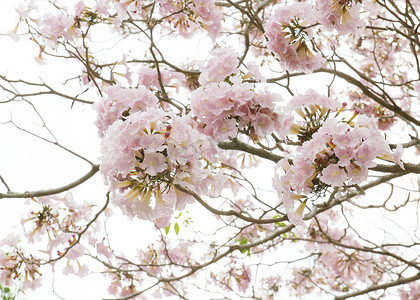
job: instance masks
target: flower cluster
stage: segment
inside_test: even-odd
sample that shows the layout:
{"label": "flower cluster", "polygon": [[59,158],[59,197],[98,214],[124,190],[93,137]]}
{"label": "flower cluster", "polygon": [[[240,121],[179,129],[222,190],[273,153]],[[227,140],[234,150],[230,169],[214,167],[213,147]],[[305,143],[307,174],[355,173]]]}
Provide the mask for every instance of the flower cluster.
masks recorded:
{"label": "flower cluster", "polygon": [[103,137],[108,127],[118,119],[124,120],[127,116],[136,112],[145,110],[148,108],[154,108],[158,107],[159,101],[155,95],[151,91],[146,89],[145,86],[140,85],[139,87],[130,89],[131,88],[124,88],[120,85],[116,85],[104,88],[104,92],[105,96],[100,101],[95,103],[92,107],[98,112],[98,117],[95,123],[98,128],[100,137]]}
{"label": "flower cluster", "polygon": [[276,10],[274,14],[269,19],[265,27],[265,34],[268,40],[268,48],[274,52],[278,57],[281,65],[285,70],[292,71],[303,71],[308,73],[321,66],[325,60],[317,50],[311,41],[313,32],[309,25],[316,24],[315,11],[311,4],[300,2],[302,3],[296,3],[292,6],[283,7]]}
{"label": "flower cluster", "polygon": [[319,21],[325,28],[330,29],[335,29],[341,34],[351,33],[356,31],[358,27],[363,25],[363,24],[359,16],[362,1],[358,0],[318,0],[319,17]]}
{"label": "flower cluster", "polygon": [[190,36],[193,31],[201,27],[208,31],[210,36],[214,39],[219,34],[221,26],[222,13],[216,6],[214,0],[195,0],[190,2],[182,1],[178,1],[158,0],[160,6],[159,11],[162,16],[170,15],[169,22],[172,23],[173,27],[178,29],[180,34],[187,37]]}
{"label": "flower cluster", "polygon": [[[294,291],[299,297],[315,291],[317,286],[327,286],[332,290],[340,293],[351,290],[356,289],[361,282],[366,282],[367,284],[376,283],[383,278],[383,270],[377,267],[378,261],[384,259],[388,261],[394,258],[378,256],[367,251],[363,251],[364,247],[353,233],[347,230],[345,225],[340,218],[340,209],[345,209],[348,213],[352,213],[345,208],[339,208],[335,207],[320,214],[318,214],[316,220],[314,218],[307,228],[302,230],[300,234],[305,238],[314,242],[305,244],[305,253],[309,252],[317,254],[315,259],[305,263],[305,265],[294,267],[292,277],[288,283],[293,287]],[[336,245],[326,242],[332,239],[339,242]]]}
{"label": "flower cluster", "polygon": [[[39,265],[39,260],[35,259],[31,256],[27,257],[21,252],[15,248],[10,251],[4,251],[0,250],[0,282],[2,285],[9,286],[15,284],[15,280],[19,279],[19,278],[23,279],[22,289],[34,289],[38,288],[41,284],[41,274],[39,271],[40,263]],[[1,241],[1,245],[6,245],[11,241],[7,238]],[[18,242],[15,239],[14,243]]]}
{"label": "flower cluster", "polygon": [[[83,230],[85,225],[91,218],[91,211],[92,205],[85,202],[81,204],[76,202],[73,198],[71,193],[68,193],[63,196],[50,196],[28,199],[28,205],[35,205],[27,218],[22,220],[22,223],[25,237],[30,244],[38,242],[48,237],[46,241],[47,246],[42,252],[48,256],[48,259],[54,259],[66,253],[66,257],[69,261],[64,273],[71,267],[72,273],[81,276],[86,275],[88,268],[77,261],[80,256],[84,255],[84,247],[78,243],[78,233]],[[0,242],[0,245],[12,245],[9,250],[0,249],[0,283],[7,285],[13,285],[15,280],[23,279],[23,289],[35,289],[41,285],[41,272],[40,267],[45,260],[26,254],[24,249],[19,244],[19,235],[15,234],[11,234]],[[71,265],[70,261],[75,261]],[[77,267],[77,271],[73,268]]]}
{"label": "flower cluster", "polygon": [[409,287],[401,287],[399,293],[400,299],[403,300],[420,299],[420,285],[418,280],[413,282],[412,282],[407,286]]}
{"label": "flower cluster", "polygon": [[56,42],[60,37],[64,37],[66,39],[72,39],[72,37],[76,28],[74,26],[74,21],[71,17],[62,15],[57,15],[55,16],[51,15],[47,15],[38,21],[39,27],[39,32],[48,40]]}
{"label": "flower cluster", "polygon": [[211,36],[214,40],[220,31],[221,27],[221,21],[223,16],[221,11],[217,7],[214,0],[194,0],[191,8],[199,18],[198,17],[198,22],[204,29],[208,30],[210,37]]}
{"label": "flower cluster", "polygon": [[[317,194],[329,186],[336,187],[341,187],[347,184],[358,184],[367,179],[368,169],[376,166],[375,159],[380,158],[394,161],[404,170],[404,166],[401,161],[402,148],[397,148],[393,153],[387,142],[378,130],[375,120],[362,115],[358,117],[358,122],[352,121],[358,115],[358,111],[347,121],[329,118],[330,112],[336,110],[337,106],[332,100],[322,96],[314,97],[315,92],[311,91],[312,97],[312,102],[306,102],[307,95],[302,96],[298,95],[290,102],[306,104],[294,110],[305,120],[292,126],[302,145],[298,147],[292,164],[289,160],[289,156],[279,161],[276,169],[284,169],[285,175],[274,177],[274,185],[285,208],[291,221],[295,223],[302,223],[301,216],[302,210],[297,214],[293,211],[295,199],[306,199],[308,194],[313,193]],[[336,118],[344,106],[335,113]]]}
{"label": "flower cluster", "polygon": [[221,48],[213,51],[210,59],[205,62],[207,63],[200,68],[201,73],[199,79],[199,83],[202,85],[207,85],[205,84],[220,82],[224,81],[226,77],[239,72],[237,59],[236,52],[229,48]]}
{"label": "flower cluster", "polygon": [[179,191],[174,185],[178,184],[199,193],[209,191],[213,186],[210,182],[215,175],[206,167],[215,161],[216,148],[209,139],[198,131],[194,122],[189,115],[180,117],[157,108],[151,108],[145,111],[139,111],[129,115],[123,120],[117,120],[109,127],[102,141],[101,171],[114,191],[114,201],[126,214],[144,219],[156,220],[162,217],[170,217],[174,208],[181,209],[193,198]]}
{"label": "flower cluster", "polygon": [[179,82],[183,82],[183,76],[176,72],[169,71],[162,68],[159,69],[159,73],[156,68],[142,67],[137,71],[138,77],[137,85],[143,86],[152,91],[161,89],[161,84],[166,87],[173,87],[178,88]]}
{"label": "flower cluster", "polygon": [[250,283],[252,279],[252,275],[250,267],[232,258],[228,261],[226,261],[225,268],[219,271],[214,275],[212,279],[219,285],[223,288],[228,291],[233,289],[235,284],[239,292],[244,293],[248,290]]}
{"label": "flower cluster", "polygon": [[243,83],[241,79],[235,77],[230,79],[231,83],[224,82],[218,83],[213,83],[199,88],[192,93],[191,105],[193,114],[197,116],[202,125],[202,131],[217,141],[225,140],[231,137],[235,137],[239,130],[245,132],[254,140],[261,138],[274,132],[278,133],[280,137],[284,137],[288,132],[292,122],[292,118],[285,115],[277,104],[281,99],[280,95],[271,93],[267,90],[257,93],[253,90],[253,85],[249,83]]}

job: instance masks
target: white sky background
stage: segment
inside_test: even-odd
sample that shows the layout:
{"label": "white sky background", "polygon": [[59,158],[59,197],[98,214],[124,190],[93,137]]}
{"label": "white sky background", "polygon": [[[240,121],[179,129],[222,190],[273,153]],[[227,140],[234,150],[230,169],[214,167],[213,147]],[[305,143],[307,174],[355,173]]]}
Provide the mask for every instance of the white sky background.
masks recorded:
{"label": "white sky background", "polygon": [[[55,147],[15,129],[10,125],[0,125],[0,174],[7,182],[12,190],[16,192],[45,189],[61,186],[73,181],[85,174],[91,168],[88,164]],[[96,128],[93,124],[96,116],[89,105],[76,104],[70,109],[71,101],[51,96],[33,97],[33,102],[43,117],[45,122],[54,133],[61,144],[97,163],[99,154],[99,141]],[[38,46],[23,36],[18,43],[6,36],[0,36],[0,74],[16,79],[22,78],[32,81],[39,81],[38,76],[51,83],[60,79],[62,83],[72,71],[69,63],[40,65],[34,60],[38,53]],[[91,275],[85,279],[69,276],[64,277],[56,275],[55,287],[60,296],[67,300],[80,299],[101,299],[106,296],[107,281],[101,280],[102,276]],[[0,240],[6,233],[20,229],[21,214],[25,211],[25,199],[0,199]],[[40,127],[40,123],[28,104],[13,104],[13,111],[0,107],[0,122],[7,121],[11,115],[16,122],[45,135],[45,130]],[[106,191],[101,179],[101,175],[97,174],[86,183],[76,189],[75,195],[94,203],[103,204]],[[175,61],[178,55],[185,57],[196,57],[199,52],[204,60],[206,51],[200,51],[200,49],[209,47],[208,39],[202,39],[199,44],[191,43],[172,44],[166,54],[169,61]],[[16,1],[0,0],[0,33],[5,33],[15,27],[19,20],[13,8],[22,0]],[[26,292],[26,299],[36,300],[41,299],[61,299],[53,294],[48,274],[43,274],[43,287],[33,292]],[[120,231],[113,235],[112,243],[127,243],[127,238],[131,241],[133,236],[139,236],[140,232],[125,232],[125,228],[132,227],[129,220],[120,218],[116,227]],[[369,217],[370,212],[366,211],[359,221],[366,223],[365,228],[375,228],[376,219]],[[399,225],[405,228],[415,228],[414,220],[401,218]],[[306,80],[307,87],[320,85],[317,80]],[[140,242],[146,242],[146,236],[142,235],[148,229],[142,226]],[[378,238],[381,233],[373,229],[369,234],[374,238]],[[260,176],[265,183],[271,186],[271,177],[267,180]],[[395,234],[400,238],[404,235],[402,230]],[[0,184],[0,191],[5,192],[4,186]],[[4,98],[0,90],[0,100]],[[267,170],[262,171],[267,175]],[[122,240],[117,240],[118,235]]]}
{"label": "white sky background", "polygon": [[[0,173],[13,191],[19,192],[57,187],[70,183],[89,171],[90,165],[57,148],[17,130],[10,125],[0,125]],[[98,140],[96,129],[91,123],[95,116],[89,105],[82,106],[77,104],[70,110],[71,102],[57,97],[43,96],[37,98],[34,103],[49,127],[62,145],[96,162],[99,154]],[[40,66],[35,60],[39,48],[25,36],[17,42],[8,37],[1,36],[0,74],[16,79],[24,79],[39,82],[38,76],[47,79],[65,78],[66,70],[70,66],[62,64]],[[84,280],[71,276],[63,278],[57,275],[55,285],[56,290],[65,299],[100,299],[106,295],[105,284],[99,275],[97,280]],[[21,215],[27,211],[25,207],[26,199],[0,199],[0,240],[7,233],[13,231],[20,231],[20,225]],[[16,122],[31,130],[35,130],[44,136],[48,136],[28,104],[20,103],[13,106],[11,110],[6,109],[5,105],[0,106],[0,122],[8,121],[11,115]],[[0,0],[0,32],[4,33],[14,28],[18,21],[18,16],[13,9],[20,1]],[[43,287],[33,292],[28,290],[25,295],[20,295],[19,299],[61,299],[52,293],[51,277],[47,268],[43,276]],[[89,191],[93,185],[84,185],[80,187],[81,193],[89,197],[96,197],[97,202],[93,199],[86,199],[93,202],[103,203],[105,192],[100,176],[96,175],[90,182],[96,182],[97,191]],[[1,191],[6,192],[3,185]],[[4,94],[0,94],[3,100]]]}

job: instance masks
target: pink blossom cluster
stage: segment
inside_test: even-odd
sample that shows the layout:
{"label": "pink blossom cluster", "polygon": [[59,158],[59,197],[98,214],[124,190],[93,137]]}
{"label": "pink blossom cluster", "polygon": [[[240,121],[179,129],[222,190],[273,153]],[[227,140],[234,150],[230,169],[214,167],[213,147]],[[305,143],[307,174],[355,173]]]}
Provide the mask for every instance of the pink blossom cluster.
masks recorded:
{"label": "pink blossom cluster", "polygon": [[159,73],[158,73],[157,69],[146,67],[142,67],[137,71],[138,77],[137,85],[142,85],[151,90],[155,89],[160,90],[161,88],[160,84],[166,87],[171,87],[178,88],[179,82],[183,81],[184,76],[176,72],[169,71],[164,69],[160,68]]}
{"label": "pink blossom cluster", "polygon": [[53,42],[55,46],[55,44],[61,36],[67,40],[72,40],[74,36],[79,33],[78,29],[74,25],[74,20],[71,16],[61,15],[46,15],[42,18],[37,20],[38,29],[40,34],[46,39]]}
{"label": "pink blossom cluster", "polygon": [[24,220],[24,227],[25,233],[31,243],[39,241],[45,236],[49,237],[46,251],[45,252],[49,254],[49,258],[53,258],[61,255],[66,252],[67,265],[63,272],[66,274],[75,274],[79,276],[85,276],[88,272],[87,266],[79,263],[78,259],[85,254],[85,247],[77,242],[77,232],[81,232],[86,224],[92,219],[92,209],[93,205],[87,202],[78,203],[70,192],[63,195],[64,196],[57,195],[41,197],[34,199],[41,208],[39,211],[32,211],[28,219]]}
{"label": "pink blossom cluster", "polygon": [[[27,205],[33,207],[27,218],[22,220],[23,230],[26,239],[29,243],[33,243],[42,241],[46,243],[47,247],[41,251],[47,255],[49,259],[55,259],[66,253],[67,265],[63,270],[64,274],[75,274],[79,276],[83,276],[87,274],[88,270],[87,266],[79,262],[77,259],[85,254],[85,248],[77,240],[77,233],[82,231],[87,223],[91,220],[92,210],[92,205],[86,202],[78,203],[73,197],[71,193],[67,193],[62,196],[56,195],[29,199]],[[0,272],[0,282],[5,285],[12,285],[18,278],[23,279],[23,289],[35,289],[41,285],[41,274],[39,268],[42,260],[33,256],[26,257],[25,251],[19,246],[19,235],[9,235],[6,239],[2,241],[1,245],[13,245],[13,250],[6,251],[0,250],[0,269],[6,272]]]}
{"label": "pink blossom cluster", "polygon": [[221,29],[221,23],[223,15],[221,10],[217,7],[214,0],[193,0],[193,4],[191,8],[201,20],[196,20],[202,27],[208,31],[211,38],[215,39],[219,33]]}
{"label": "pink blossom cluster", "polygon": [[[351,232],[346,230],[340,219],[341,213],[337,213],[337,209],[333,208],[316,216],[316,220],[312,220],[308,228],[301,232],[302,237],[312,241],[305,244],[305,252],[316,253],[315,259],[304,265],[306,266],[296,266],[293,270],[293,276],[288,282],[293,288],[295,293],[299,296],[303,296],[314,292],[319,291],[319,287],[327,286],[330,290],[341,292],[345,289],[349,289],[358,288],[361,282],[367,283],[378,282],[382,276],[381,271],[376,266],[376,259],[383,258],[383,256],[377,256],[366,251],[362,251],[363,247]],[[328,242],[332,239],[347,247],[345,247]]]}
{"label": "pink blossom cluster", "polygon": [[[30,289],[34,290],[41,286],[41,275],[39,271],[39,267],[38,261],[31,257],[25,257],[25,254],[15,248],[16,249],[10,249],[10,251],[6,251],[0,250],[0,283],[5,286],[13,286],[20,277],[22,280],[22,290]],[[7,238],[1,241],[1,245],[7,245],[7,243],[11,241]],[[16,243],[18,241],[12,241]]]}
{"label": "pink blossom cluster", "polygon": [[160,5],[159,11],[162,16],[166,16],[170,15],[169,22],[172,23],[173,27],[177,28],[180,34],[186,37],[190,37],[195,30],[201,27],[208,31],[211,38],[215,39],[220,32],[222,17],[222,12],[217,7],[214,0],[195,0],[190,2],[162,0],[156,0]]}
{"label": "pink blossom cluster", "polygon": [[[349,122],[354,119],[356,114],[348,121],[341,121],[336,118],[328,118],[331,109],[334,104],[325,97],[312,98],[322,100],[318,105],[310,104],[306,107],[296,108],[296,112],[306,119],[306,123],[298,126],[297,133],[303,143],[297,148],[292,164],[289,160],[290,155],[279,161],[276,168],[284,170],[285,174],[281,176],[276,175],[273,180],[274,186],[282,200],[291,222],[298,224],[302,224],[301,210],[298,215],[294,210],[294,201],[300,199],[306,199],[308,195],[329,186],[336,187],[341,187],[347,184],[358,184],[367,179],[368,169],[376,166],[375,159],[380,158],[396,162],[404,170],[404,166],[400,159],[402,152],[402,147],[398,147],[395,151],[391,151],[388,143],[380,133],[377,126],[377,121],[363,115],[359,116],[357,122]],[[293,108],[298,103],[305,103],[306,96],[297,95],[291,100]],[[330,105],[326,108],[322,105]]]}
{"label": "pink blossom cluster", "polygon": [[191,100],[191,107],[193,113],[201,123],[203,132],[217,141],[225,140],[234,137],[238,134],[238,130],[245,131],[255,140],[266,136],[274,132],[278,133],[280,137],[286,136],[292,123],[292,118],[283,113],[281,108],[277,106],[278,102],[282,101],[281,96],[277,94],[270,93],[267,89],[257,94],[253,89],[253,85],[249,83],[244,83],[240,78],[234,77],[230,78],[232,85],[226,82],[214,83],[208,84],[199,88],[192,93]]}
{"label": "pink blossom cluster", "polygon": [[412,282],[407,286],[409,287],[405,286],[400,288],[399,295],[401,300],[407,300],[420,299],[420,283],[417,279],[417,281]]}
{"label": "pink blossom cluster", "polygon": [[217,150],[213,142],[197,130],[195,121],[188,115],[180,117],[156,108],[149,108],[148,110],[135,112],[125,118],[115,121],[108,129],[102,141],[101,171],[114,192],[113,197],[116,204],[129,216],[136,216],[143,219],[157,220],[165,217],[161,224],[166,226],[174,209],[183,209],[187,202],[193,201],[192,197],[176,188],[176,183],[200,194],[216,190],[223,184],[224,177],[214,173],[204,165],[214,162]]}
{"label": "pink blossom cluster", "polygon": [[22,249],[18,248],[20,236],[18,234],[10,233],[0,241],[0,283],[4,286],[13,286],[19,278],[23,279],[23,284],[22,288],[27,289],[35,289],[41,285],[41,279],[39,271],[39,265],[37,260],[34,260],[33,263],[26,263],[27,256]]}
{"label": "pink blossom cluster", "polygon": [[371,256],[362,251],[344,249],[339,247],[334,247],[326,243],[316,243],[313,249],[314,253],[319,253],[320,257],[315,261],[314,265],[308,264],[310,266],[301,266],[294,268],[291,279],[287,280],[288,286],[292,287],[294,293],[298,296],[303,297],[314,293],[319,292],[318,287],[327,286],[333,291],[341,292],[346,289],[350,289],[356,287],[359,282],[371,282],[370,278],[375,277],[373,264]]}
{"label": "pink blossom cluster", "polygon": [[335,29],[341,34],[354,33],[360,27],[364,25],[360,18],[361,2],[363,1],[353,0],[346,0],[342,1],[330,0],[318,0],[317,5],[319,12],[319,21],[325,28],[330,30]]}
{"label": "pink blossom cluster", "polygon": [[[164,276],[176,276],[185,268],[179,267],[191,264],[194,260],[194,246],[197,242],[192,242],[185,240],[180,240],[173,244],[165,243],[159,241],[155,244],[152,244],[139,250],[136,260],[148,274]],[[108,289],[109,293],[121,297],[132,295],[139,288],[138,284],[139,280],[133,280],[134,277],[129,273],[114,273],[110,269],[109,276],[110,274],[111,283]],[[171,296],[171,293],[167,291],[163,292],[159,290],[159,291],[153,293],[153,298],[165,298],[165,296]],[[123,262],[124,258],[120,261]]]}
{"label": "pink blossom cluster", "polygon": [[313,46],[311,42],[313,31],[309,26],[317,23],[316,16],[317,12],[311,5],[305,2],[300,2],[290,6],[281,7],[277,9],[274,14],[270,17],[265,27],[265,35],[268,40],[268,48],[276,54],[282,67],[286,70],[291,71],[302,71],[309,73],[315,69],[321,67],[325,60],[320,53]]}
{"label": "pink blossom cluster", "polygon": [[240,261],[232,257],[225,263],[224,267],[215,274],[212,279],[220,286],[226,290],[231,291],[235,286],[238,290],[238,291],[245,294],[249,287],[250,283],[252,279],[252,275],[251,268],[247,265]]}
{"label": "pink blossom cluster", "polygon": [[28,204],[33,203],[37,205],[30,213],[27,218],[22,221],[24,232],[27,237],[29,242],[33,243],[42,239],[45,235],[54,236],[55,238],[49,241],[47,249],[48,253],[53,254],[53,249],[63,246],[59,251],[63,251],[65,245],[68,245],[68,241],[74,238],[74,233],[82,227],[78,224],[89,222],[92,212],[91,211],[92,205],[86,202],[80,204],[76,201],[71,193],[67,193],[63,196],[55,195],[35,198],[28,200]]}
{"label": "pink blossom cluster", "polygon": [[207,60],[205,65],[200,68],[201,73],[199,79],[199,84],[204,85],[211,83],[221,82],[225,80],[226,77],[230,76],[235,73],[239,73],[237,56],[235,50],[228,48],[223,48],[219,49],[215,49],[211,54],[211,58]]}
{"label": "pink blossom cluster", "polygon": [[373,101],[362,93],[350,92],[349,94],[350,98],[353,102],[353,105],[359,109],[365,114],[372,117],[376,118],[378,121],[378,129],[383,130],[388,130],[396,123],[396,119],[394,113],[386,108],[380,105]]}
{"label": "pink blossom cluster", "polygon": [[98,128],[100,137],[103,137],[108,127],[118,119],[124,119],[129,115],[139,111],[143,111],[149,108],[157,108],[159,104],[159,100],[152,92],[141,85],[136,88],[124,88],[119,84],[103,88],[104,97],[98,102],[94,103],[93,108],[98,112],[98,117],[95,123]]}

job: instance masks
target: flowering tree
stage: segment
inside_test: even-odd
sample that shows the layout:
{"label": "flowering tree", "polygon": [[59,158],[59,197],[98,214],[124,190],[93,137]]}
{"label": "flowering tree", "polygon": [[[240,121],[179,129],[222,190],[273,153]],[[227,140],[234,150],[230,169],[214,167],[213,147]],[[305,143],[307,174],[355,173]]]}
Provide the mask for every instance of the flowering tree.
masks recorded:
{"label": "flowering tree", "polygon": [[[28,213],[22,220],[22,235],[10,234],[3,238],[0,250],[0,282],[2,286],[20,285],[21,290],[36,289],[42,284],[42,275],[52,271],[89,278],[91,272],[101,272],[108,280],[108,297],[114,299],[149,299],[159,297],[190,299],[277,299],[282,295],[342,299],[357,297],[420,299],[420,239],[418,234],[419,172],[418,149],[420,75],[419,51],[420,1],[311,0],[296,2],[265,0],[155,0],[94,0],[74,1],[25,1],[17,7],[19,22],[4,37],[29,41],[37,47],[36,59],[39,64],[55,66],[65,63],[74,73],[64,81],[32,80],[1,73],[2,109],[21,103],[31,107],[41,125],[32,129],[22,125],[12,116],[1,120],[3,126],[11,126],[88,164],[91,170],[68,184],[32,191],[16,190],[8,183],[11,179],[1,173],[2,201],[28,200]],[[89,157],[60,143],[36,106],[44,96],[52,96],[57,102],[70,101],[72,108],[92,106],[97,116],[90,126],[96,126],[100,141],[100,157]],[[97,201],[86,202],[77,192],[82,183],[96,189],[93,178],[102,176],[108,191],[96,193]],[[113,223],[127,240],[148,240],[143,246],[133,250],[117,242],[109,230]],[[180,50],[185,43],[197,49],[187,56]],[[128,219],[122,230],[119,220]],[[51,109],[49,113],[59,116],[60,112]]]}

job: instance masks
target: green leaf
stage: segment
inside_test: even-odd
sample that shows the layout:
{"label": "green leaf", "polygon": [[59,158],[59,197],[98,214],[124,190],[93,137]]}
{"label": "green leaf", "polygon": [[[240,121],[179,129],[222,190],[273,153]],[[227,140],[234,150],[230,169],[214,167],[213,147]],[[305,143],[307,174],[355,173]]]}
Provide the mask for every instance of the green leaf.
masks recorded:
{"label": "green leaf", "polygon": [[[244,237],[240,237],[234,241],[239,243],[239,245],[244,245],[248,243],[248,240]],[[246,254],[250,257],[251,256],[250,249],[251,248],[246,248],[244,249],[239,249],[239,250],[242,254]]]}
{"label": "green leaf", "polygon": [[275,224],[278,226],[283,228],[287,226],[286,225],[284,222],[276,222]]}
{"label": "green leaf", "polygon": [[175,223],[174,225],[174,229],[177,236],[179,232],[179,227],[178,223]]}
{"label": "green leaf", "polygon": [[170,224],[166,227],[165,228],[165,232],[167,236],[169,231],[170,230],[171,224]]}

